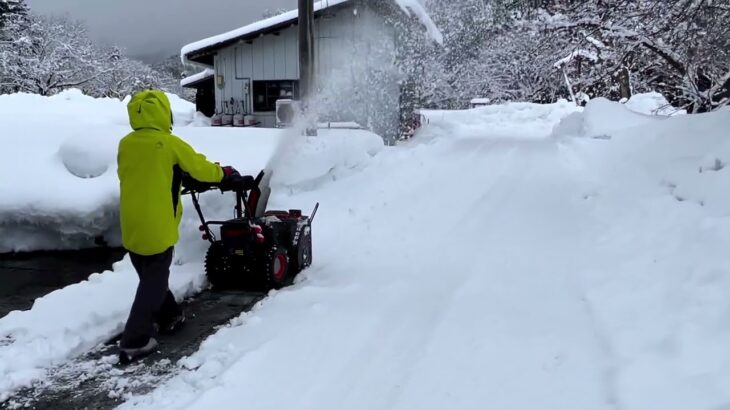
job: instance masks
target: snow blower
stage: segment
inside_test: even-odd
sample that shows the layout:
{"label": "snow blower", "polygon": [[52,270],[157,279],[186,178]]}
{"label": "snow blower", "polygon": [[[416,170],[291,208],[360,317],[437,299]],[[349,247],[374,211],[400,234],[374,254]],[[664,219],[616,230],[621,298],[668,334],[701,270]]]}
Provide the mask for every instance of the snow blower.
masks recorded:
{"label": "snow blower", "polygon": [[288,284],[298,274],[312,264],[312,223],[319,207],[317,203],[310,216],[304,216],[301,210],[277,211],[264,211],[269,196],[262,194],[261,183],[265,174],[263,170],[256,178],[256,187],[248,192],[235,186],[231,191],[236,195],[234,218],[226,221],[207,221],[202,210],[199,199],[201,193],[216,189],[222,190],[218,185],[198,182],[187,175],[184,179],[184,195],[190,195],[194,206],[201,222],[200,229],[203,239],[210,242],[205,261],[205,270],[210,283],[217,289],[278,289]]}

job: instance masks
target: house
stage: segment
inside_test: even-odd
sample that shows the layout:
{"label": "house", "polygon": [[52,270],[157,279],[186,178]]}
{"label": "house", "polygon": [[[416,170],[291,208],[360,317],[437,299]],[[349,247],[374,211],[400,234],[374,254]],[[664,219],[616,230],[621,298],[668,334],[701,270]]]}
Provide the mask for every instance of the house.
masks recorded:
{"label": "house", "polygon": [[[408,15],[391,0],[324,0],[315,3],[314,42],[316,95],[313,104],[321,122],[354,122],[372,130],[388,140],[397,138],[400,127],[401,77],[396,66],[398,31],[409,24],[393,24],[394,16],[409,23]],[[284,99],[298,100],[299,94],[298,10],[289,12],[248,25],[244,27],[187,45],[180,52],[185,63],[193,63],[205,69],[201,73],[183,80],[183,86],[197,89],[198,109],[206,114],[221,113],[254,115],[257,123],[265,127],[277,127],[277,100]]]}
{"label": "house", "polygon": [[207,68],[201,72],[187,77],[181,80],[181,87],[196,89],[196,95],[195,102],[197,111],[198,111],[209,117],[213,116],[216,111],[216,105],[214,81],[215,71],[212,69]]}

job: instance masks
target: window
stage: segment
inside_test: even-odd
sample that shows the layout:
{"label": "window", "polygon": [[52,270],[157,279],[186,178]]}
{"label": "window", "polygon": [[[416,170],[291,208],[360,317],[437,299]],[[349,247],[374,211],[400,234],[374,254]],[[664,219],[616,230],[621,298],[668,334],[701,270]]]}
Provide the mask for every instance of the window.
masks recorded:
{"label": "window", "polygon": [[283,81],[253,81],[253,88],[254,111],[259,112],[271,112],[276,110],[276,101],[280,99],[291,99],[295,100],[299,98],[298,81],[292,80],[287,80]]}

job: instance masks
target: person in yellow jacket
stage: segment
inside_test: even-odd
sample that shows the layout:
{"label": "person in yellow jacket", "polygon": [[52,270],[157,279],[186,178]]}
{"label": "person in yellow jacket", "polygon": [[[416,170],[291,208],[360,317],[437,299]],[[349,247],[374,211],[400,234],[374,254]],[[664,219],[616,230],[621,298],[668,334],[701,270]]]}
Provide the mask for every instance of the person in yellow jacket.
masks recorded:
{"label": "person in yellow jacket", "polygon": [[120,361],[130,361],[150,353],[157,348],[156,332],[173,332],[186,320],[169,289],[168,282],[174,247],[179,237],[178,228],[182,214],[182,204],[180,198],[183,173],[189,174],[193,179],[208,183],[225,183],[227,178],[243,178],[231,167],[222,167],[209,161],[180,138],[172,134],[173,118],[169,101],[164,92],[156,90],[148,90],[135,94],[127,106],[132,132],[121,140],[118,151],[118,174],[120,182],[120,217],[123,245],[129,254],[140,280],[133,305],[120,342]]}

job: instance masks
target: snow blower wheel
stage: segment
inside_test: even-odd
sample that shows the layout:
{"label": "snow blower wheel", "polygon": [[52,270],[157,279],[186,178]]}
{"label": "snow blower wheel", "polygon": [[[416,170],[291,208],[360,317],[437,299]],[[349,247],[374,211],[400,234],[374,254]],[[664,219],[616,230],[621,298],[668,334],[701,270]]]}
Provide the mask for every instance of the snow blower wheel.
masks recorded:
{"label": "snow blower wheel", "polygon": [[311,216],[304,216],[300,210],[264,212],[266,204],[259,204],[259,199],[266,201],[259,186],[264,177],[263,170],[255,180],[257,186],[248,192],[233,185],[232,191],[236,194],[235,218],[227,221],[207,221],[200,207],[199,194],[212,189],[220,188],[213,184],[205,184],[186,176],[183,181],[185,187],[183,194],[189,195],[201,221],[200,229],[203,239],[211,243],[206,255],[205,266],[207,278],[214,288],[222,289],[254,287],[258,291],[263,286],[264,290],[279,289],[287,285],[294,276],[311,265],[312,257],[312,244],[311,225],[320,204],[315,206]]}
{"label": "snow blower wheel", "polygon": [[227,289],[236,287],[236,276],[229,273],[233,270],[231,256],[227,254],[226,248],[221,242],[212,243],[207,252],[205,262],[205,270],[209,283],[216,289]]}
{"label": "snow blower wheel", "polygon": [[264,280],[266,289],[279,289],[285,286],[289,277],[289,257],[286,249],[277,247],[274,247],[267,252],[259,271],[265,274]]}
{"label": "snow blower wheel", "polygon": [[293,254],[291,257],[291,269],[293,274],[295,275],[312,265],[312,247],[311,226],[308,225],[301,228],[299,234],[298,242]]}

